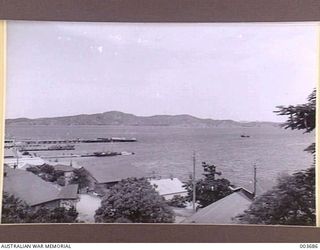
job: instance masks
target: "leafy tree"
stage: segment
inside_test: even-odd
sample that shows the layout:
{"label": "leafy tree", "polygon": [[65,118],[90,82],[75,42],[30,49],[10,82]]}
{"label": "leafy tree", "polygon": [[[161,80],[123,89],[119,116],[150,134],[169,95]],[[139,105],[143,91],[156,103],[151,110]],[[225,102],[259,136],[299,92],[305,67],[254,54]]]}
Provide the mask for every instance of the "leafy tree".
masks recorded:
{"label": "leafy tree", "polygon": [[78,184],[80,189],[85,188],[90,185],[90,179],[89,181],[88,176],[85,171],[86,170],[79,168],[81,169],[76,169],[72,172],[74,172],[74,174],[71,180],[70,179],[70,184]]}
{"label": "leafy tree", "polygon": [[236,218],[242,223],[257,224],[268,224],[299,225],[311,226],[315,224],[316,217],[315,212],[315,168],[309,168],[309,169],[295,173],[291,176],[282,177],[278,182],[278,184],[271,190],[258,197],[246,212]]}
{"label": "leafy tree", "polygon": [[33,174],[38,175],[42,172],[41,171],[39,167],[37,166],[29,166],[31,167],[27,167],[26,170],[33,173]]}
{"label": "leafy tree", "polygon": [[[315,210],[315,168],[313,163],[313,166],[306,170],[297,172],[290,176],[279,179],[278,184],[271,190],[256,198],[249,208],[242,214],[236,217],[241,223],[264,224],[304,225],[308,226],[315,225],[316,221]],[[282,125],[287,129],[304,130],[306,134],[314,130],[316,125],[315,121],[316,107],[316,90],[313,90],[312,94],[308,96],[308,103],[295,106],[291,105],[287,107],[279,106],[277,111],[274,111],[280,115],[284,115],[289,116],[288,120]],[[313,143],[305,150],[315,155],[315,143]]]}
{"label": "leafy tree", "polygon": [[282,126],[287,129],[287,128],[291,128],[293,130],[305,130],[306,133],[313,131],[315,129],[316,109],[316,89],[314,89],[307,99],[308,102],[305,104],[296,105],[282,106],[277,106],[278,110],[273,111],[279,115],[281,115],[288,116],[287,120]]}
{"label": "leafy tree", "polygon": [[2,218],[1,222],[4,223],[24,223],[28,218],[28,207],[26,203],[22,201],[7,193],[3,193],[2,206]]}
{"label": "leafy tree", "polygon": [[44,207],[38,208],[38,209],[30,207],[26,203],[15,197],[4,192],[2,206],[2,223],[7,223],[5,224],[12,223],[72,223],[77,222],[78,213],[74,207],[67,209],[63,207],[59,207],[57,208],[51,209]]}
{"label": "leafy tree", "polygon": [[56,182],[59,178],[64,177],[64,171],[60,170],[54,170],[53,174],[53,178],[54,178]]}
{"label": "leafy tree", "polygon": [[62,183],[61,179],[58,183],[58,179],[64,176],[64,172],[59,170],[55,170],[54,167],[48,164],[44,164],[40,166],[32,166],[27,168],[26,170],[38,176],[44,180],[48,182],[56,182],[60,185]]}
{"label": "leafy tree", "polygon": [[44,164],[40,166],[40,168],[41,172],[46,174],[53,175],[54,175],[54,171],[55,171],[53,166],[52,166],[48,164]]}
{"label": "leafy tree", "polygon": [[66,182],[65,177],[64,176],[60,176],[59,178],[58,176],[56,183],[57,181],[57,184],[61,186],[65,186]]}
{"label": "leafy tree", "polygon": [[59,207],[52,209],[50,209],[43,207],[39,209],[30,214],[28,220],[29,223],[73,223],[77,222],[78,213],[74,207],[72,207],[69,209],[67,209],[63,207]]}
{"label": "leafy tree", "polygon": [[[315,129],[316,123],[316,89],[314,89],[307,99],[307,103],[303,104],[296,105],[282,106],[277,106],[278,110],[273,111],[279,115],[288,116],[287,120],[282,125],[285,129],[289,128],[293,130],[305,130],[305,133],[310,133]],[[309,147],[305,149],[307,151],[315,155],[315,143],[312,143]]]}
{"label": "leafy tree", "polygon": [[[231,189],[229,188],[231,185],[230,181],[224,178],[217,179],[215,175],[221,175],[221,172],[216,171],[217,166],[214,165],[210,165],[203,161],[202,166],[204,170],[204,177],[196,182],[196,200],[200,208],[205,207],[222,198],[232,193]],[[187,190],[188,194],[187,198],[188,202],[193,200],[193,185],[191,177],[185,184],[184,186]]]}
{"label": "leafy tree", "polygon": [[154,188],[146,179],[129,178],[121,181],[110,188],[110,190],[107,195],[103,199],[100,207],[95,214],[95,222],[105,222],[110,223],[114,222],[123,223],[133,222],[140,223],[169,223],[174,221],[174,215],[172,210],[166,203],[165,201]]}
{"label": "leafy tree", "polygon": [[185,208],[187,206],[186,204],[187,200],[186,197],[184,197],[180,195],[174,195],[172,199],[168,200],[167,203],[169,206],[181,208]]}

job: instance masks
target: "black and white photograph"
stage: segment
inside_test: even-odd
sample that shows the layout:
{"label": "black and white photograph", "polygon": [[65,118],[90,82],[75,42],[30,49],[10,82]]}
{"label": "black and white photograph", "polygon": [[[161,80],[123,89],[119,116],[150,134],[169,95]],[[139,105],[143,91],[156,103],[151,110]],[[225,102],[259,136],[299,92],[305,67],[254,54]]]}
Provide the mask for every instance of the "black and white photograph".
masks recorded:
{"label": "black and white photograph", "polygon": [[147,223],[291,225],[316,226],[315,191],[315,151],[316,96],[319,70],[319,25],[314,23],[150,23],[7,21],[7,34],[6,99],[2,206],[1,223]]}

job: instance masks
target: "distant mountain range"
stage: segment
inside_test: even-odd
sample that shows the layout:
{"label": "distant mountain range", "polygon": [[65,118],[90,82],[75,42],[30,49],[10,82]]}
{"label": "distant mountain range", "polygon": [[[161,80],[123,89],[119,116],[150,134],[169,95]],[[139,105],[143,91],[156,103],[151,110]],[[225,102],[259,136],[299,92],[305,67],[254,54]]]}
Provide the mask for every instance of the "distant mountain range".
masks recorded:
{"label": "distant mountain range", "polygon": [[115,111],[110,111],[108,112],[93,114],[83,114],[79,115],[58,117],[29,119],[29,118],[6,119],[6,125],[78,125],[109,125],[132,126],[164,126],[187,127],[242,127],[275,127],[279,126],[279,123],[269,122],[238,122],[231,120],[223,120],[203,119],[188,115],[168,115],[142,116],[134,116],[136,115]]}

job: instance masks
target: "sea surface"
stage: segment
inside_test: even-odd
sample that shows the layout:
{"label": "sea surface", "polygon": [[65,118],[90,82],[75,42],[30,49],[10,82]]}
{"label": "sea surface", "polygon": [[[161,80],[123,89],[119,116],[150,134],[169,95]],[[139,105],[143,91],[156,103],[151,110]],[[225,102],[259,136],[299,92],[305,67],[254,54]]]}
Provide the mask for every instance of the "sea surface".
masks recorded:
{"label": "sea surface", "polygon": [[[257,127],[253,128],[183,128],[156,126],[74,126],[16,126],[11,125],[6,127],[6,138],[25,139],[70,139],[81,138],[92,139],[100,137],[118,137],[137,138],[138,142],[114,143],[76,144],[76,151],[70,151],[58,152],[60,154],[71,154],[90,153],[98,151],[123,151],[134,152],[134,155],[97,158],[85,158],[71,159],[80,165],[84,160],[93,164],[109,165],[117,161],[119,157],[126,163],[145,171],[148,175],[159,176],[163,178],[176,177],[184,181],[188,179],[192,171],[192,156],[194,150],[196,157],[196,167],[197,177],[201,179],[202,171],[201,161],[217,165],[217,170],[222,172],[222,177],[229,179],[235,186],[241,186],[253,190],[253,165],[257,166],[257,193],[263,193],[276,184],[278,178],[283,175],[290,174],[298,170],[306,169],[313,164],[313,156],[303,150],[316,140],[314,134],[274,127],[262,128]],[[53,155],[58,153],[56,152],[39,152],[39,155]],[[241,134],[250,135],[250,138],[240,138]],[[66,159],[59,159],[59,161],[66,163]]]}

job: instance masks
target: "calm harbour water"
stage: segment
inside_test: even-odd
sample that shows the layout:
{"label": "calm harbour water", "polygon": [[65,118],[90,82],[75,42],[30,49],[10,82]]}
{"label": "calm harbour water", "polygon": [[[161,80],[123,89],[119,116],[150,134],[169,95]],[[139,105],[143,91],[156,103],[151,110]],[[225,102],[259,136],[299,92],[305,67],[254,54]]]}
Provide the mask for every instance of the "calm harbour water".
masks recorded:
{"label": "calm harbour water", "polygon": [[[264,192],[275,184],[279,176],[310,167],[313,161],[312,155],[302,150],[315,141],[315,133],[305,134],[299,131],[285,130],[281,128],[191,128],[120,126],[6,126],[6,137],[20,139],[65,139],[84,138],[91,139],[99,137],[135,137],[139,141],[131,143],[83,144],[76,145],[76,151],[63,152],[75,154],[102,151],[123,151],[134,152],[136,155],[99,158],[91,158],[75,160],[81,165],[81,161],[90,161],[94,164],[112,164],[118,157],[122,157],[123,161],[143,170],[149,175],[153,174],[164,177],[177,177],[183,181],[187,180],[192,170],[192,154],[195,150],[197,162],[196,166],[198,178],[202,173],[201,161],[215,164],[222,173],[222,177],[228,178],[234,185],[246,187],[252,191],[253,165],[257,165],[258,187],[258,193]],[[241,138],[240,134],[248,134],[251,138]],[[43,155],[55,154],[52,152],[42,152]]]}

